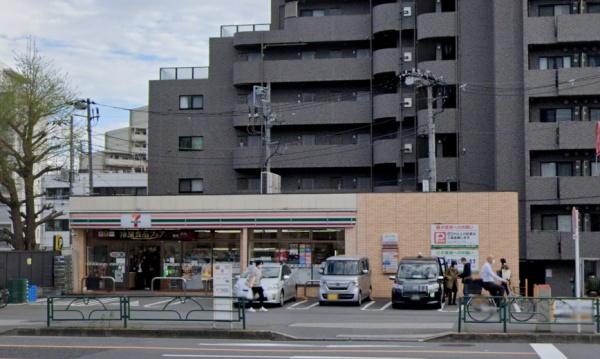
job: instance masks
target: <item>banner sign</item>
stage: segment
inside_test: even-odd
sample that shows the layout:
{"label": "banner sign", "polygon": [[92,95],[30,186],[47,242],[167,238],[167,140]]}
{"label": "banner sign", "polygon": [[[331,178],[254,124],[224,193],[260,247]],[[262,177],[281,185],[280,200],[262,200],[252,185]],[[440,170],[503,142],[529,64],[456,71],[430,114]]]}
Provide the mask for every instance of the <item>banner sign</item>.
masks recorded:
{"label": "banner sign", "polygon": [[478,249],[466,248],[444,248],[442,249],[431,249],[431,255],[433,256],[445,258],[448,266],[450,266],[450,264],[453,260],[456,261],[459,272],[462,272],[463,266],[460,260],[463,257],[467,259],[467,262],[471,262],[471,267],[473,272],[478,272],[479,266],[479,253]]}
{"label": "banner sign", "polygon": [[214,263],[213,272],[213,296],[218,297],[226,297],[214,299],[213,305],[214,307],[214,320],[232,320],[233,316],[232,310],[233,306],[233,302],[231,298],[233,295],[233,270],[232,263],[223,262]]}
{"label": "banner sign", "polygon": [[431,244],[432,248],[459,247],[478,247],[479,243],[479,230],[478,225],[470,224],[433,224],[431,228]]}
{"label": "banner sign", "polygon": [[129,214],[121,214],[120,228],[131,228],[135,229],[142,228],[151,228],[152,224],[151,223],[151,214],[133,213]]}

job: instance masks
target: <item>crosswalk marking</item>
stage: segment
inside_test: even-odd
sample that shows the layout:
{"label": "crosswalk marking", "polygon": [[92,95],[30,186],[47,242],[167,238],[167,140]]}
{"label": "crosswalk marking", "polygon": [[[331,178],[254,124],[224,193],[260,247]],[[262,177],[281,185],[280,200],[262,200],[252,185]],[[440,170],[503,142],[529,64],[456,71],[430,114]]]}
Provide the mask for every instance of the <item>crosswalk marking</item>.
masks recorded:
{"label": "crosswalk marking", "polygon": [[567,359],[567,357],[561,352],[552,344],[544,344],[532,343],[530,345],[541,359]]}

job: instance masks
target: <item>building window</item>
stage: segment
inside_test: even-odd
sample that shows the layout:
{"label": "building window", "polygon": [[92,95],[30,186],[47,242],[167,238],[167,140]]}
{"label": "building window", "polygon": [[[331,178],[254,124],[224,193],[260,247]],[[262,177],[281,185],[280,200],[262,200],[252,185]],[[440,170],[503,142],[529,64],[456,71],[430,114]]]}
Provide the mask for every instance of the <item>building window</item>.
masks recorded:
{"label": "building window", "polygon": [[203,95],[183,95],[179,97],[179,106],[181,110],[198,109],[203,109]]}
{"label": "building window", "polygon": [[558,109],[542,109],[540,113],[540,122],[556,122],[573,121],[573,110],[570,108],[560,108]]}
{"label": "building window", "polygon": [[46,191],[46,198],[49,199],[68,199],[69,197],[69,188],[47,188]]}
{"label": "building window", "polygon": [[600,121],[600,108],[590,108],[589,112],[590,114],[590,121]]}
{"label": "building window", "polygon": [[554,162],[550,162],[546,163],[542,163],[541,166],[541,176],[544,177],[556,177],[556,163]]}
{"label": "building window", "polygon": [[69,220],[67,219],[57,219],[59,220],[54,220],[46,223],[45,227],[47,231],[51,232],[58,231],[69,231]]}
{"label": "building window", "polygon": [[591,67],[600,67],[600,55],[588,55],[588,66]]}
{"label": "building window", "polygon": [[303,17],[322,17],[326,15],[326,11],[323,9],[314,9],[310,10],[306,9],[307,10],[301,10],[300,12],[300,16]]}
{"label": "building window", "polygon": [[587,4],[587,12],[590,13],[600,13],[600,3],[595,3],[597,4]]}
{"label": "building window", "polygon": [[301,54],[301,59],[304,60],[310,60],[315,59],[316,53],[315,51],[302,51]]}
{"label": "building window", "polygon": [[179,182],[179,193],[203,193],[203,179],[197,178],[195,179],[180,179]]}
{"label": "building window", "polygon": [[570,14],[571,13],[571,9],[570,5],[540,5],[538,9],[540,11],[538,12],[539,16],[554,16],[566,14]]}
{"label": "building window", "polygon": [[571,56],[543,56],[539,57],[538,64],[538,68],[541,70],[568,68],[572,67],[571,66],[572,58]]}
{"label": "building window", "polygon": [[184,137],[179,137],[179,151],[199,151],[203,150],[203,137],[201,136],[182,136]]}
{"label": "building window", "polygon": [[332,177],[330,183],[330,188],[334,189],[335,190],[342,190],[344,187],[343,182],[343,178],[341,177]]}

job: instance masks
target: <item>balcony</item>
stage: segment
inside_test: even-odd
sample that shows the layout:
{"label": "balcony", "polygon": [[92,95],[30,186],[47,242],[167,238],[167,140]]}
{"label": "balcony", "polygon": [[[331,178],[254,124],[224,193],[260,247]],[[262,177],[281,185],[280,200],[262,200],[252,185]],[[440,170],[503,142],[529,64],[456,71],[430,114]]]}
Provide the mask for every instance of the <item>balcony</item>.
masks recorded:
{"label": "balcony", "polygon": [[562,149],[590,149],[595,148],[595,135],[594,137],[596,123],[588,121],[573,121],[571,122],[559,122],[558,132],[559,146]]}
{"label": "balcony", "polygon": [[400,139],[396,138],[390,139],[382,139],[374,141],[373,148],[373,161],[375,165],[382,164],[394,164],[399,165],[401,157],[400,146]]}
{"label": "balcony", "polygon": [[339,16],[311,17],[295,17],[284,19],[284,30],[264,31],[248,31],[235,33],[233,41],[235,46],[245,46],[265,44],[301,43],[320,42],[359,41],[365,41],[370,39],[371,34],[370,15],[341,15]]}
{"label": "balcony", "polygon": [[528,201],[540,201],[557,200],[558,188],[558,177],[548,177],[534,176],[526,177],[526,195]]}
{"label": "balcony", "polygon": [[391,193],[400,192],[402,188],[400,186],[396,186],[387,185],[383,186],[375,186],[373,189],[374,192],[381,193]]}
{"label": "balcony", "polygon": [[132,133],[131,138],[132,141],[135,142],[146,142],[147,140],[147,135],[145,134],[140,134]]}
{"label": "balcony", "polygon": [[456,36],[456,12],[437,12],[435,13],[428,13],[422,14],[417,17],[417,23],[418,33],[417,31],[418,40],[429,38],[446,37],[452,37]]}
{"label": "balcony", "polygon": [[209,79],[209,67],[171,67],[167,68],[160,68],[159,75],[159,80],[184,80]]}
{"label": "balcony", "polygon": [[[457,179],[457,158],[451,157],[437,157],[436,165],[437,175],[437,182],[444,182],[448,178]],[[428,179],[429,175],[429,169],[428,158],[418,158],[418,163],[419,181],[422,181],[424,179]]]}
{"label": "balcony", "polygon": [[555,17],[527,17],[524,23],[526,44],[545,44],[575,42],[590,42],[598,40],[597,34],[600,33],[600,15],[596,14],[569,14],[565,15],[559,15]]}
{"label": "balcony", "polygon": [[559,181],[560,197],[566,199],[563,201],[575,204],[597,204],[600,197],[600,177],[596,176],[578,176],[576,177],[560,177]]}
{"label": "balcony", "polygon": [[[456,109],[445,109],[442,113],[437,113],[440,111],[434,108],[434,112],[438,114],[435,116],[435,127],[436,133],[457,133],[457,128]],[[423,135],[428,133],[428,112],[426,109],[418,111],[418,134]]]}
{"label": "balcony", "polygon": [[142,160],[131,159],[113,158],[107,157],[105,160],[105,164],[106,166],[117,167],[123,167],[130,168],[143,166],[142,165],[146,162]]}
{"label": "balcony", "polygon": [[426,61],[417,63],[420,70],[426,70],[430,71],[437,77],[442,77],[446,83],[451,84],[457,83],[456,66],[456,60],[440,60],[438,61]]}
{"label": "balcony", "polygon": [[378,74],[390,72],[397,74],[400,72],[400,56],[399,52],[397,48],[388,48],[379,50],[373,52],[373,73]]}
{"label": "balcony", "polygon": [[[233,77],[235,85],[253,84],[262,82],[283,83],[306,82],[343,81],[368,80],[371,78],[370,71],[370,64],[371,60],[368,58],[332,58],[330,59],[288,60],[260,61],[242,61],[234,63],[234,70]],[[264,79],[261,75],[263,71],[264,66]]]}
{"label": "balcony", "polygon": [[[548,231],[529,231],[527,235],[526,245],[527,249],[527,259],[542,260],[574,260],[575,255],[574,244],[571,233],[566,232]],[[595,258],[600,257],[600,246],[597,245],[600,241],[600,232],[580,232],[580,252],[586,257]]]}
{"label": "balcony", "polygon": [[[346,168],[367,167],[371,167],[371,154],[370,145],[313,145],[311,146],[282,146],[277,153],[272,159],[271,164],[272,168]],[[264,154],[262,147],[243,147],[241,148],[236,148],[233,153],[233,165],[234,169],[257,169],[262,167]]]}
{"label": "balcony", "polygon": [[392,30],[398,30],[400,11],[398,3],[394,2],[395,3],[387,3],[375,6],[373,9],[373,33]]}
{"label": "balcony", "polygon": [[373,119],[392,118],[397,118],[400,111],[399,94],[395,93],[390,94],[383,94],[377,95],[373,97]]}
{"label": "balcony", "polygon": [[[600,91],[600,82],[597,77],[599,73],[598,68],[590,67],[574,67],[572,68],[566,68],[555,70],[530,70],[526,71],[526,86],[538,88],[525,93],[530,97],[570,96],[597,95]],[[558,72],[558,81],[555,73]]]}
{"label": "balcony", "polygon": [[[281,126],[298,125],[344,124],[366,124],[371,123],[371,101],[350,101],[328,102],[290,103],[273,103],[273,109],[277,114],[278,119],[281,123],[276,124]],[[248,124],[248,117],[246,113],[248,109],[247,105],[238,105],[235,112],[240,114],[233,117],[234,126],[239,127],[246,127]],[[280,111],[277,110],[280,106],[284,109]]]}
{"label": "balcony", "polygon": [[529,150],[549,150],[558,149],[558,133],[557,124],[555,123],[530,122],[526,124],[526,145]]}

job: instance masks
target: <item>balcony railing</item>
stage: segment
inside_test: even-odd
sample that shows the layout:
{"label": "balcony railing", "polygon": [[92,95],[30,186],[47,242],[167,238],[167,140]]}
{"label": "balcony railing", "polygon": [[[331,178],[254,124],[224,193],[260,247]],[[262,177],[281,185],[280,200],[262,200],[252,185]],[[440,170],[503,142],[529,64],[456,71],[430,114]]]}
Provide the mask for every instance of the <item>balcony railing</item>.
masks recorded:
{"label": "balcony railing", "polygon": [[171,67],[167,68],[160,68],[160,80],[180,80],[203,79],[208,79],[209,75],[209,67]]}
{"label": "balcony railing", "polygon": [[220,32],[220,37],[233,37],[236,33],[241,32],[270,31],[270,24],[244,24],[242,25],[222,25]]}

